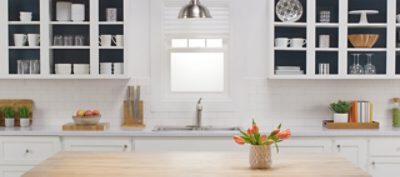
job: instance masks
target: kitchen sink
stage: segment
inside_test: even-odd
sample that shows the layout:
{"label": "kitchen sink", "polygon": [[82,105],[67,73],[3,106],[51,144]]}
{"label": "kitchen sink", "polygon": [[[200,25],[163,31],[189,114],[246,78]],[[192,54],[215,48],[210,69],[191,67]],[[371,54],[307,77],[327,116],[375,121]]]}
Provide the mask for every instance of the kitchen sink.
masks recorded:
{"label": "kitchen sink", "polygon": [[160,126],[154,128],[153,131],[239,131],[240,129],[240,127],[221,127],[203,126],[199,127],[195,126]]}

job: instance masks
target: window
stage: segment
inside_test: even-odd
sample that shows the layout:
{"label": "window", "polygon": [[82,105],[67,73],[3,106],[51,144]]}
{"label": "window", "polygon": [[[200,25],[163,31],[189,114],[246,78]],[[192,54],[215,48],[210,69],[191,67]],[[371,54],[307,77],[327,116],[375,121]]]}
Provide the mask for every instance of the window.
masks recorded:
{"label": "window", "polygon": [[172,92],[224,92],[225,68],[225,56],[222,39],[171,39],[170,66],[170,82]]}

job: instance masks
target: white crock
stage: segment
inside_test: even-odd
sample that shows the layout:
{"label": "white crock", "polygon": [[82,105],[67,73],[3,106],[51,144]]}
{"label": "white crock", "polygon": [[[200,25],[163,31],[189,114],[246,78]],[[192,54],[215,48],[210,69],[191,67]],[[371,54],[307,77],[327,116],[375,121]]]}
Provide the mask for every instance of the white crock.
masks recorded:
{"label": "white crock", "polygon": [[21,118],[20,121],[20,127],[29,127],[30,123],[30,120],[27,118]]}
{"label": "white crock", "polygon": [[12,119],[6,118],[5,121],[5,127],[14,127],[15,123],[15,119],[13,117]]}
{"label": "white crock", "polygon": [[335,123],[347,123],[348,121],[348,113],[334,113],[333,118]]}

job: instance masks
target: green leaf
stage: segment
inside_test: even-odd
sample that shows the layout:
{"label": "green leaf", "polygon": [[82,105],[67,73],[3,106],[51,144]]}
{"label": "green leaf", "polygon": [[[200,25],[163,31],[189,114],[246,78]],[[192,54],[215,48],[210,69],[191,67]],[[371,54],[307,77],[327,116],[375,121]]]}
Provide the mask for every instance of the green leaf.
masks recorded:
{"label": "green leaf", "polygon": [[243,136],[248,137],[249,137],[247,133],[241,130],[240,131],[240,132]]}
{"label": "green leaf", "polygon": [[279,147],[277,143],[276,142],[274,143],[277,151],[278,154],[279,152]]}

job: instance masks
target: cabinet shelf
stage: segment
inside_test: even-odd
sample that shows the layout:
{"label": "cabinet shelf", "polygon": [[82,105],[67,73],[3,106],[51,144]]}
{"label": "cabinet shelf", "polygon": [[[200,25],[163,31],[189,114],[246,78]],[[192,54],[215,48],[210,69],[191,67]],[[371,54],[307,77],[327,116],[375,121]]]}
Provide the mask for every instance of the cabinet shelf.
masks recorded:
{"label": "cabinet shelf", "polygon": [[120,21],[112,22],[106,22],[103,21],[99,22],[99,25],[124,25],[124,22]]}
{"label": "cabinet shelf", "polygon": [[316,27],[323,28],[338,28],[339,26],[339,24],[337,23],[316,23]]}
{"label": "cabinet shelf", "polygon": [[23,49],[40,49],[40,46],[9,46],[9,49],[17,49],[15,50],[20,49],[20,50]]}
{"label": "cabinet shelf", "polygon": [[308,49],[306,48],[289,48],[291,47],[283,48],[275,47],[274,49],[277,51],[305,51]]}
{"label": "cabinet shelf", "polygon": [[9,21],[8,24],[11,25],[40,25],[40,22],[38,21],[25,22],[19,21]]}
{"label": "cabinet shelf", "polygon": [[347,51],[352,52],[384,52],[388,50],[385,48],[348,48]]}
{"label": "cabinet shelf", "polygon": [[51,21],[50,24],[53,25],[90,25],[90,22],[85,21],[81,22],[72,22],[72,21],[70,22],[66,21],[68,22],[60,21]]}
{"label": "cabinet shelf", "polygon": [[50,49],[90,49],[90,46],[50,46]]}
{"label": "cabinet shelf", "polygon": [[325,52],[323,51],[332,52],[337,51],[340,49],[336,48],[316,48],[316,51],[318,51]]}
{"label": "cabinet shelf", "polygon": [[122,80],[129,80],[130,78],[129,76],[123,75],[53,75],[23,75],[12,74],[8,75],[0,75],[0,80],[6,80],[10,79],[11,80],[29,80],[33,79],[40,80],[83,80],[81,79],[90,80],[111,79]]}
{"label": "cabinet shelf", "polygon": [[277,27],[307,27],[307,23],[303,22],[276,22],[273,24]]}
{"label": "cabinet shelf", "polygon": [[354,23],[349,23],[348,26],[350,28],[386,28],[387,26],[387,24],[385,23],[370,23],[366,24]]}
{"label": "cabinet shelf", "polygon": [[99,49],[110,50],[122,50],[125,48],[123,47],[117,46],[113,46],[107,47],[99,46]]}

